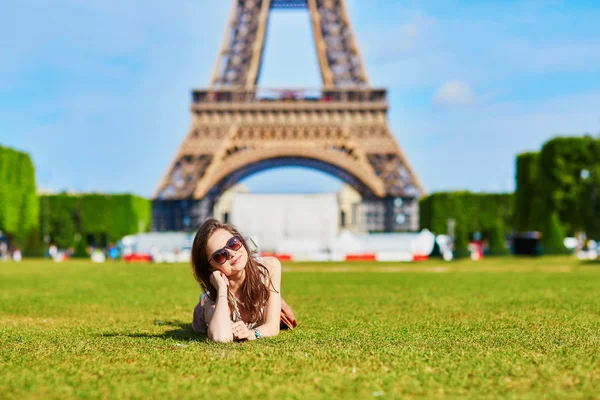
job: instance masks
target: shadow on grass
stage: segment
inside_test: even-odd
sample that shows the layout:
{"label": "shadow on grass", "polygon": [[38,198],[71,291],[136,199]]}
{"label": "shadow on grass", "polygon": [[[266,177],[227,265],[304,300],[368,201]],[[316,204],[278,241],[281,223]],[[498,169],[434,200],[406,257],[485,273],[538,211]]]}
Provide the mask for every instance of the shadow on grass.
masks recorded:
{"label": "shadow on grass", "polygon": [[193,331],[191,323],[184,323],[180,321],[155,321],[154,324],[175,327],[175,329],[168,330],[162,333],[158,334],[139,332],[132,333],[122,332],[110,332],[101,334],[102,337],[119,337],[142,338],[150,338],[169,339],[179,341],[184,341],[191,342],[189,341],[203,342],[208,341],[208,336]]}
{"label": "shadow on grass", "polygon": [[581,265],[586,266],[596,266],[600,267],[600,259],[596,259],[598,260],[582,260],[578,263]]}

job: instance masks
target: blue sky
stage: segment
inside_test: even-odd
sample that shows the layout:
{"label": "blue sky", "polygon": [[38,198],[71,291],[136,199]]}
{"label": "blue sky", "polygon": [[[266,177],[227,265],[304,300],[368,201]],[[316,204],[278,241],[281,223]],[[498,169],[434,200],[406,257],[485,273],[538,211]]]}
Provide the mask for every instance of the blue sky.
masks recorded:
{"label": "blue sky", "polygon": [[[467,189],[477,191],[505,191],[514,189],[514,157],[519,152],[538,149],[546,139],[558,135],[600,134],[600,1],[370,0],[348,0],[348,9],[371,83],[390,89],[390,127],[428,191]],[[7,0],[0,16],[0,143],[31,153],[36,167],[39,188],[110,192],[131,192],[149,197],[189,129],[190,89],[207,86],[228,17],[230,1],[180,0],[169,2],[153,0]],[[276,11],[271,17],[260,84],[266,86],[318,86],[321,82],[307,13],[300,11]],[[336,190],[342,184],[335,178],[305,169],[287,168],[257,174],[244,181],[255,191],[319,192]]]}

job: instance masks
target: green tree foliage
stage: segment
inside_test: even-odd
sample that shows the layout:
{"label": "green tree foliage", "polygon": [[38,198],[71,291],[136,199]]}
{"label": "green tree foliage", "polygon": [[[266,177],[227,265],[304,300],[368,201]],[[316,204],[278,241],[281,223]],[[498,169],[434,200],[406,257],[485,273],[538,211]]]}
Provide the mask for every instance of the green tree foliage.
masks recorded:
{"label": "green tree foliage", "polygon": [[6,232],[16,246],[22,246],[26,244],[33,230],[37,226],[39,215],[39,209],[36,192],[35,171],[33,163],[28,154],[5,147],[0,146],[0,230]]}
{"label": "green tree foliage", "polygon": [[[110,242],[114,242],[129,234],[148,231],[151,224],[151,204],[149,200],[129,194],[112,195],[96,194],[72,195],[64,194],[40,196],[41,218],[41,224],[45,235],[49,235],[60,248],[76,247],[77,252],[82,254],[87,244],[86,240],[88,236],[96,237],[106,236]],[[79,242],[75,240],[75,233],[80,233],[81,237]]]}
{"label": "green tree foliage", "polygon": [[543,238],[543,250],[544,254],[553,255],[567,254],[569,252],[564,245],[565,232],[557,212],[553,212],[548,216],[547,226]]}
{"label": "green tree foliage", "polygon": [[581,137],[556,137],[545,143],[539,153],[522,153],[517,158],[517,172],[515,202],[515,228],[520,231],[533,230],[541,230],[548,237],[550,227],[549,218],[556,212],[565,235],[572,235],[582,231],[587,233],[589,237],[600,238],[600,139],[589,136]]}
{"label": "green tree foliage", "polygon": [[447,233],[448,219],[454,219],[457,227],[460,226],[465,235],[478,231],[488,233],[495,229],[497,221],[503,221],[505,233],[511,231],[513,208],[513,194],[497,194],[473,193],[466,191],[459,191],[455,192],[442,192],[434,193],[421,199],[419,204],[420,216],[420,224],[422,229],[426,228],[438,235]]}
{"label": "green tree foliage", "polygon": [[491,255],[506,255],[510,253],[509,249],[506,247],[505,243],[506,239],[505,234],[505,225],[502,220],[497,220],[495,225],[490,234],[489,240],[490,242],[490,246],[489,250]]}
{"label": "green tree foliage", "polygon": [[[600,186],[600,139],[595,139],[590,136],[581,137],[557,137],[545,143],[541,150],[539,167],[541,180],[541,193],[544,201],[543,210],[546,216],[556,211],[567,234],[571,235],[582,230],[589,234],[597,235],[600,228],[597,223],[594,228],[593,211],[596,205],[592,203],[592,191]],[[587,171],[584,175],[581,171]]]}

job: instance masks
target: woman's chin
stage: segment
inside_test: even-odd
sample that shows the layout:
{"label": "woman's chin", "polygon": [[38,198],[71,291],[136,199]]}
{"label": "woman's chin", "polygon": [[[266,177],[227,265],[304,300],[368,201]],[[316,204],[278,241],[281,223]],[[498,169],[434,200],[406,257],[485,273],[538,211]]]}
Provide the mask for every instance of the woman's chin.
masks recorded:
{"label": "woman's chin", "polygon": [[235,273],[240,271],[244,269],[246,263],[242,254],[235,262],[231,264],[231,267],[232,273]]}

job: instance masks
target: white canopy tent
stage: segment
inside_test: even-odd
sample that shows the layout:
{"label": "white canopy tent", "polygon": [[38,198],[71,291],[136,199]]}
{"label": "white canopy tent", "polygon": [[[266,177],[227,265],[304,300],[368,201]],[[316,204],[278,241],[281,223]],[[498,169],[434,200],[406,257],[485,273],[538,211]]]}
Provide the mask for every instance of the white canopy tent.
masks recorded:
{"label": "white canopy tent", "polygon": [[134,253],[141,254],[150,254],[155,262],[189,262],[191,255],[191,246],[194,235],[193,233],[175,232],[148,232],[123,237],[119,243],[124,256]]}
{"label": "white canopy tent", "polygon": [[346,254],[358,254],[363,253],[364,244],[352,233],[348,230],[342,230],[339,235],[334,242],[331,249],[331,260],[344,260]]}
{"label": "white canopy tent", "polygon": [[295,253],[320,252],[330,248],[337,236],[338,228],[338,206],[336,194],[260,194],[240,193],[233,196],[231,208],[231,223],[243,230],[244,234],[253,238],[261,251]]}

